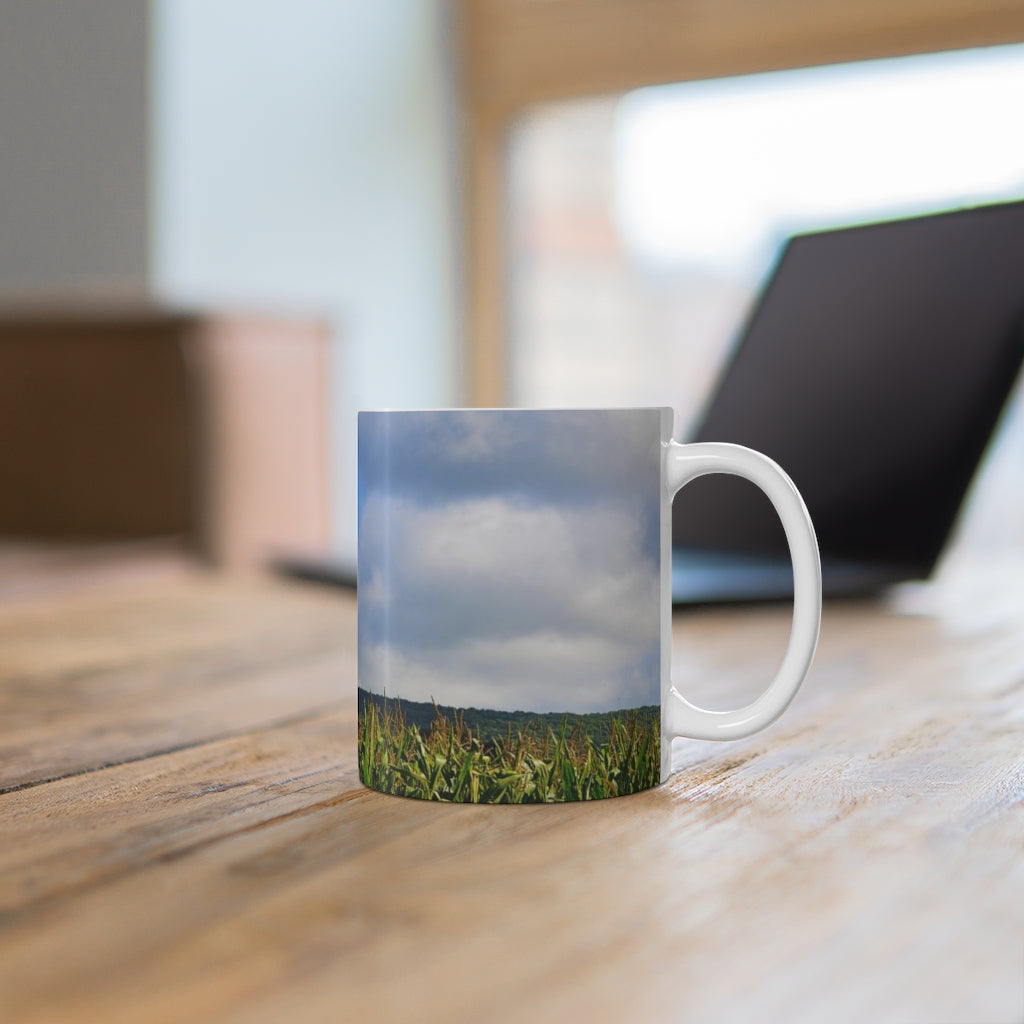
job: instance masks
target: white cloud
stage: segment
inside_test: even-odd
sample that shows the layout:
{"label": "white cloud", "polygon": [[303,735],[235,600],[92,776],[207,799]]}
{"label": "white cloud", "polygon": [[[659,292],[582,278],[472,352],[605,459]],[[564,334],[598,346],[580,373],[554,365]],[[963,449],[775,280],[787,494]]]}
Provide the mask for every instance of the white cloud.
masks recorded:
{"label": "white cloud", "polygon": [[412,600],[414,596],[470,600],[479,607],[506,609],[511,602],[519,605],[516,622],[530,613],[524,602],[532,600],[536,609],[536,628],[542,628],[551,617],[579,632],[610,636],[625,642],[649,642],[656,635],[658,619],[649,613],[659,602],[658,563],[644,552],[640,509],[635,503],[603,501],[586,506],[529,505],[502,498],[472,499],[440,506],[422,506],[408,499],[370,498],[364,513],[365,550],[379,552],[370,576],[377,594],[381,592],[380,570],[387,565],[388,583],[397,601]]}
{"label": "white cloud", "polygon": [[622,645],[595,637],[574,637],[548,631],[496,642],[471,640],[435,651],[409,655],[389,644],[369,648],[361,665],[361,686],[416,701],[431,701],[455,706],[495,708],[503,710],[566,711],[584,712],[658,703],[657,682],[637,673]]}
{"label": "white cloud", "polygon": [[361,639],[360,682],[369,688],[417,700],[437,699],[440,703],[514,709],[583,711],[658,702],[657,658],[660,630],[659,560],[645,551],[641,499],[606,500],[572,507],[489,497],[436,505],[370,495],[363,512],[361,558],[372,563],[361,605],[381,616],[375,631],[369,624]]}

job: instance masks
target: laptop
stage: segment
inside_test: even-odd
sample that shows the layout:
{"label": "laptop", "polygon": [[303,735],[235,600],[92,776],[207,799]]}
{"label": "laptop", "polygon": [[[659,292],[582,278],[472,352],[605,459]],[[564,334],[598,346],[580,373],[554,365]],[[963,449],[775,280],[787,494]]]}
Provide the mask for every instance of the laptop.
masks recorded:
{"label": "laptop", "polygon": [[[780,464],[801,491],[814,523],[822,557],[825,596],[872,595],[899,581],[928,578],[952,532],[956,517],[1024,359],[1024,202],[1012,202],[799,235],[789,238],[690,440],[732,442],[761,450]],[[715,601],[783,599],[792,595],[792,576],[784,533],[768,501],[752,484],[732,476],[698,478],[678,494],[673,509],[673,601],[678,604]]]}

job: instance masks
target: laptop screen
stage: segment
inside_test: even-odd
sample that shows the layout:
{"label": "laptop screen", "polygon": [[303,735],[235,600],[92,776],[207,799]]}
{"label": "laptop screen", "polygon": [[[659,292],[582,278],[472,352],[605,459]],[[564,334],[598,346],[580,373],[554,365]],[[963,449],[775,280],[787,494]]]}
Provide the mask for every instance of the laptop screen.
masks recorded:
{"label": "laptop screen", "polygon": [[[729,441],[762,450],[791,475],[812,514],[823,557],[898,565],[910,575],[927,576],[940,553],[1024,356],[1024,201],[796,236],[789,240],[691,441]],[[672,536],[675,545],[765,555],[786,554],[785,537],[765,498],[745,481],[720,476],[698,480],[676,497]]]}

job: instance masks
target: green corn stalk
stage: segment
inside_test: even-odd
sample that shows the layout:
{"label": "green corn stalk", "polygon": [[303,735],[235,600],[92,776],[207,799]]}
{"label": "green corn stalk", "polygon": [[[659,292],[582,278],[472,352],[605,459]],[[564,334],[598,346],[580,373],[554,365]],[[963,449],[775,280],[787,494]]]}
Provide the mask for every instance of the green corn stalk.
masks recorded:
{"label": "green corn stalk", "polygon": [[406,720],[398,702],[364,705],[358,724],[358,768],[363,784],[395,794],[443,801],[516,803],[565,801],[608,797],[637,791],[658,784],[659,768],[658,716],[629,711],[612,713],[596,738],[578,721],[572,723],[565,715],[557,729],[529,727],[513,730],[510,723],[502,733],[486,739],[479,726],[474,734],[459,712],[450,717],[435,707],[434,722],[424,731]]}

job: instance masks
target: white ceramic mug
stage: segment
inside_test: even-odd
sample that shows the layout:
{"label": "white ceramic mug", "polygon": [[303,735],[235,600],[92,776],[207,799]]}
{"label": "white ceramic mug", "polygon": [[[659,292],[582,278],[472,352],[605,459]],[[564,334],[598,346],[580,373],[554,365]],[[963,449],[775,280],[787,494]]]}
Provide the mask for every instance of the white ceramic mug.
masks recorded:
{"label": "white ceramic mug", "polygon": [[[624,795],[657,785],[670,774],[673,737],[734,740],[769,726],[790,704],[811,665],[820,629],[821,568],[812,523],[795,485],[773,461],[750,449],[728,444],[678,444],[672,438],[671,409],[469,410],[360,412],[359,419],[359,765],[363,784],[395,795],[468,802],[550,802]],[[733,711],[710,711],[693,706],[671,683],[671,502],[687,482],[709,473],[736,474],[764,490],[783,522],[794,569],[794,610],[789,645],[776,677],[754,703]]]}

